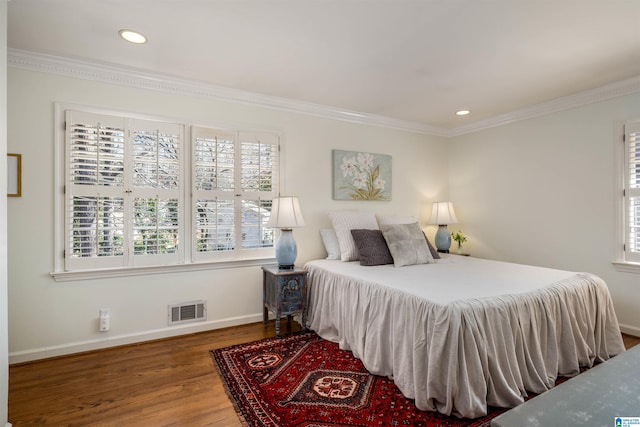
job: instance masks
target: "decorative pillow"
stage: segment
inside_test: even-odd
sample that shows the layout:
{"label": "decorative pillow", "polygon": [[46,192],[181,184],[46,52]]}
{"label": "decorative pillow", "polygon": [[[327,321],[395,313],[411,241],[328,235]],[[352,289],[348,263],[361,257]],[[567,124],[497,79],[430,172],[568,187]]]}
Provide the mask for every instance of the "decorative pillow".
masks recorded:
{"label": "decorative pillow", "polygon": [[330,212],[329,215],[338,240],[342,261],[351,261],[358,260],[358,254],[353,237],[350,232],[353,229],[379,229],[375,216],[372,212]]}
{"label": "decorative pillow", "polygon": [[437,250],[431,243],[427,236],[423,233],[426,240],[431,254],[434,259],[441,259],[441,258],[438,251]]}
{"label": "decorative pillow", "polygon": [[360,265],[367,266],[383,265],[388,264],[393,264],[394,262],[386,242],[381,231],[380,230],[358,229],[352,229],[351,232],[353,238],[359,254]]}
{"label": "decorative pillow", "polygon": [[336,260],[341,260],[340,249],[335,230],[331,229],[321,229],[320,232],[325,249],[327,253],[327,259]]}
{"label": "decorative pillow", "polygon": [[[397,215],[376,215],[377,221],[380,228],[384,225],[403,224],[411,224],[416,222],[415,218],[409,215],[405,216]],[[425,234],[424,236],[427,241],[429,248],[431,254],[434,259],[439,259],[441,258],[437,250],[431,243]]]}
{"label": "decorative pillow", "polygon": [[412,224],[384,225],[381,228],[382,232],[394,261],[394,265],[397,267],[408,265],[433,263],[433,259],[423,232],[417,223]]}

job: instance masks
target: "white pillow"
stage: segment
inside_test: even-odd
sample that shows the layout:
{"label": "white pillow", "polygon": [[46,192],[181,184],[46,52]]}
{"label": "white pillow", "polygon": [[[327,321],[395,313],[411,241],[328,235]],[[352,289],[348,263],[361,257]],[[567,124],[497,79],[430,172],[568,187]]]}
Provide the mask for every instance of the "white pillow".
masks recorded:
{"label": "white pillow", "polygon": [[321,229],[320,232],[325,249],[327,253],[327,259],[336,260],[340,260],[341,256],[340,249],[336,233],[334,229]]}
{"label": "white pillow", "polygon": [[395,215],[381,215],[377,214],[376,216],[379,227],[382,227],[382,225],[408,224],[416,223],[416,219],[410,215],[403,216]]}
{"label": "white pillow", "polygon": [[352,229],[372,229],[377,230],[379,229],[374,212],[350,212],[330,212],[329,216],[331,220],[339,243],[341,258],[342,261],[354,261],[359,259],[357,248],[351,232]]}

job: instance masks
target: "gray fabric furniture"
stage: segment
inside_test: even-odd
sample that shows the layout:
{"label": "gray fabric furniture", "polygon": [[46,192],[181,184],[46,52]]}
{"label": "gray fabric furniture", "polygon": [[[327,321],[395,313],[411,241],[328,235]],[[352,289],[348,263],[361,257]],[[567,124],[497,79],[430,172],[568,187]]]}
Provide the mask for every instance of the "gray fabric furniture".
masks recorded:
{"label": "gray fabric furniture", "polygon": [[640,418],[640,345],[633,348],[614,357],[538,396],[494,418],[491,423],[491,427],[554,426],[615,426],[615,417],[629,417]]}

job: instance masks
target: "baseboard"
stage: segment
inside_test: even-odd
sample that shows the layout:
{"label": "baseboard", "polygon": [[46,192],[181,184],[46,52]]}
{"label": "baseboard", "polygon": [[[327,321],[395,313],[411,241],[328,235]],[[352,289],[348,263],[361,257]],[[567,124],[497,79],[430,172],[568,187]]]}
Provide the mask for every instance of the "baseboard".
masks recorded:
{"label": "baseboard", "polygon": [[635,337],[640,337],[640,327],[636,327],[628,325],[620,324],[620,330],[624,333],[630,335],[637,336]]}
{"label": "baseboard", "polygon": [[174,326],[155,330],[117,336],[111,336],[101,339],[72,343],[56,346],[35,349],[9,353],[9,364],[13,364],[89,351],[159,339],[166,338],[211,330],[257,322],[263,320],[262,314],[254,314],[245,316]]}
{"label": "baseboard", "polygon": [[[262,314],[251,315],[197,323],[176,326],[155,330],[117,336],[111,336],[103,339],[79,342],[62,345],[9,353],[9,364],[19,363],[89,351],[159,339],[223,328],[262,321]],[[640,328],[620,323],[620,329],[623,333],[640,337]],[[10,423],[4,427],[11,427]]]}

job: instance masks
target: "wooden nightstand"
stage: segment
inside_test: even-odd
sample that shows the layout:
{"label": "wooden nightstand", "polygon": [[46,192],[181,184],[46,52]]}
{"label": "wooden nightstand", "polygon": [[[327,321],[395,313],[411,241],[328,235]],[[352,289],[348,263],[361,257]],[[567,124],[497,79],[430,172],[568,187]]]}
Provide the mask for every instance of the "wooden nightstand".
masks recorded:
{"label": "wooden nightstand", "polygon": [[263,322],[267,324],[269,310],[275,314],[276,336],[280,335],[280,319],[285,314],[290,322],[292,314],[302,313],[302,325],[306,329],[306,315],[307,271],[297,267],[289,270],[279,269],[278,266],[263,266]]}

